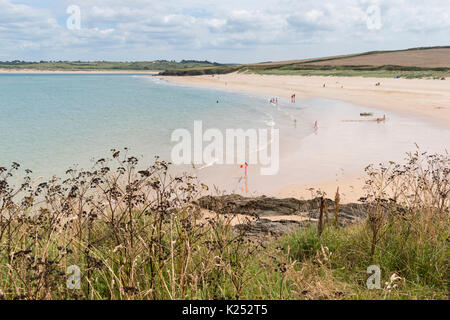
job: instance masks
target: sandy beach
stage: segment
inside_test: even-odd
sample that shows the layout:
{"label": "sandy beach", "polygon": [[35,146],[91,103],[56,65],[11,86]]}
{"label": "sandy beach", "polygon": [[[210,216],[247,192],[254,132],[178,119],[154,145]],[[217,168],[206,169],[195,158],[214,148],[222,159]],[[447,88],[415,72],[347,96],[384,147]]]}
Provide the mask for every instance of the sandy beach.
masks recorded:
{"label": "sandy beach", "polygon": [[[297,145],[289,145],[295,149],[296,155],[285,161],[278,178],[256,178],[256,169],[251,186],[262,186],[273,185],[282,186],[271,190],[265,189],[263,193],[267,195],[308,199],[314,195],[314,190],[325,191],[328,197],[333,198],[339,186],[343,202],[355,202],[362,196],[365,178],[363,169],[367,164],[390,160],[401,161],[405,153],[414,150],[414,142],[431,151],[442,150],[449,147],[447,143],[437,142],[443,137],[450,137],[450,81],[416,79],[412,80],[400,79],[345,77],[315,77],[236,74],[187,77],[160,77],[174,84],[220,89],[285,98],[289,98],[295,93],[297,99],[316,97],[343,101],[353,105],[374,110],[378,116],[385,112],[389,120],[384,124],[356,123],[350,123],[344,123],[337,111],[339,106],[335,107],[334,115],[326,115],[318,134],[309,137]],[[398,147],[413,136],[414,140],[409,141],[407,150]],[[216,174],[212,171],[204,173],[205,177]],[[300,182],[293,182],[293,175]],[[417,121],[417,126],[413,123],[407,121]],[[343,110],[347,117],[349,111]],[[235,191],[242,193],[243,189]],[[416,128],[423,133],[416,132]]]}
{"label": "sandy beach", "polygon": [[[349,102],[357,105],[404,113],[408,115],[416,115],[436,123],[445,128],[450,128],[450,80],[406,79],[347,77],[323,77],[317,76],[311,77],[293,76],[262,75],[233,73],[225,75],[185,77],[160,77],[171,82],[186,85],[225,89],[235,91],[266,95],[270,95],[288,98],[295,93],[297,98],[319,97],[339,100]],[[374,85],[380,82],[380,86]]]}

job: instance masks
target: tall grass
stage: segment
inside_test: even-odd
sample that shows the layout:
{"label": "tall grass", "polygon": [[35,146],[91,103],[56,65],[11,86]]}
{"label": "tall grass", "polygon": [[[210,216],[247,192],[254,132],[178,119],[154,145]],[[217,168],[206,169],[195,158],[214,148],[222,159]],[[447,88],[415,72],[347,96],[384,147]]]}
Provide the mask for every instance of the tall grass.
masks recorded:
{"label": "tall grass", "polygon": [[[9,168],[0,167],[0,299],[341,299],[366,298],[448,298],[449,155],[410,154],[406,165],[391,163],[387,166],[367,167],[366,195],[362,200],[368,209],[366,222],[342,228],[335,221],[327,219],[328,208],[322,208],[321,236],[316,226],[299,230],[280,239],[251,238],[245,234],[246,228],[234,228],[231,223],[234,213],[225,211],[205,220],[195,200],[209,189],[190,175],[173,176],[169,174],[169,164],[156,158],[154,163],[146,167],[127,152],[113,150],[111,159],[99,159],[90,171],[67,170],[67,179],[52,178],[44,183],[32,180],[30,171],[26,170],[23,182],[18,185],[10,184],[21,168],[16,162]],[[385,283],[381,290],[368,290],[365,284],[367,267],[372,264],[380,265]],[[72,265],[80,270],[80,289],[71,287],[74,277]]]}
{"label": "tall grass", "polygon": [[[297,232],[287,237],[281,242],[287,253],[288,247],[291,258],[313,267],[319,265],[318,273],[329,274],[335,283],[341,281],[351,288],[351,296],[357,298],[448,298],[449,278],[449,222],[450,164],[448,155],[428,155],[418,151],[408,154],[406,164],[402,165],[391,162],[387,165],[367,166],[366,196],[360,200],[368,205],[366,222],[341,229],[331,224],[319,235],[315,228]],[[365,286],[367,275],[364,271],[371,265],[379,265],[385,280],[382,290],[369,291]],[[324,263],[316,263],[325,252],[329,254]]]}
{"label": "tall grass", "polygon": [[[68,171],[68,178],[63,181],[55,178],[34,186],[28,172],[22,184],[15,188],[8,183],[20,166],[14,163],[10,169],[0,168],[0,297],[7,299],[185,299],[240,298],[255,273],[247,269],[248,261],[261,247],[258,242],[246,239],[225,220],[221,219],[202,220],[198,207],[193,202],[207,187],[199,183],[192,176],[171,177],[168,173],[168,163],[156,159],[155,164],[139,171],[137,158],[113,150],[113,160],[100,159],[91,171]],[[70,290],[66,284],[68,266],[78,266],[81,271],[81,290]]]}

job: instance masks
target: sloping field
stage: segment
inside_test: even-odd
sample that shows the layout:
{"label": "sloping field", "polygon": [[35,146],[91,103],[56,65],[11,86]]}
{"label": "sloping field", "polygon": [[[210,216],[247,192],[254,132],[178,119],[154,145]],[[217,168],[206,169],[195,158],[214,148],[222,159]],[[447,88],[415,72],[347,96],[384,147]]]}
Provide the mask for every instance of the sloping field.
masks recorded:
{"label": "sloping field", "polygon": [[328,60],[332,59],[332,60],[336,59],[349,58],[354,57],[359,55],[361,54],[350,54],[348,55],[344,55],[334,56],[323,58],[316,58],[300,59],[296,60],[276,61],[271,61],[254,64],[256,66],[278,66],[294,64],[303,64],[311,62],[321,61],[325,59]]}
{"label": "sloping field", "polygon": [[238,65],[228,65],[216,67],[208,67],[167,70],[159,74],[170,76],[185,76],[221,74],[236,72],[244,72],[266,74],[316,76],[352,76],[388,78],[392,77],[417,78],[433,78],[450,77],[450,46],[436,47],[416,48],[396,51],[377,51],[355,54],[318,58],[283,61],[271,61],[254,64]]}
{"label": "sloping field", "polygon": [[332,58],[317,59],[309,62],[305,60],[304,65],[329,66],[381,66],[390,65],[410,67],[431,68],[450,68],[450,47],[441,47],[443,48],[421,49],[407,50],[390,52],[368,53],[364,54]]}

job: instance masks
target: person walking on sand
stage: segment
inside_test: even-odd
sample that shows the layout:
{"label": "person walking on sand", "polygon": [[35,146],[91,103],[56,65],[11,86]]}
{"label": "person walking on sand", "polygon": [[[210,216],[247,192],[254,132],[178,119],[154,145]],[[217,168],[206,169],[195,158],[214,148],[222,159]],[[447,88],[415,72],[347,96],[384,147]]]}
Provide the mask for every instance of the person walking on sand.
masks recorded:
{"label": "person walking on sand", "polygon": [[318,130],[318,121],[316,120],[314,125],[314,129],[317,130]]}

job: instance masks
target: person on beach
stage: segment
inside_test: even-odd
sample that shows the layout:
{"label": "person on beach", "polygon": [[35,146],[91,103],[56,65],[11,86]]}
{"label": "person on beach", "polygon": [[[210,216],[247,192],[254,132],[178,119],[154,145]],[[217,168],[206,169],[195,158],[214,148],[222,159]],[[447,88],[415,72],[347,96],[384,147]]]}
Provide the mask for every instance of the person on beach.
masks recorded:
{"label": "person on beach", "polygon": [[314,125],[314,129],[317,130],[318,130],[318,121],[316,120]]}
{"label": "person on beach", "polygon": [[238,183],[241,183],[242,179],[243,177],[244,179],[244,186],[241,186],[241,191],[243,194],[245,190],[245,193],[247,193],[249,192],[248,183],[248,164],[246,161],[245,164],[240,166],[241,169],[244,168],[244,177],[241,176]]}

